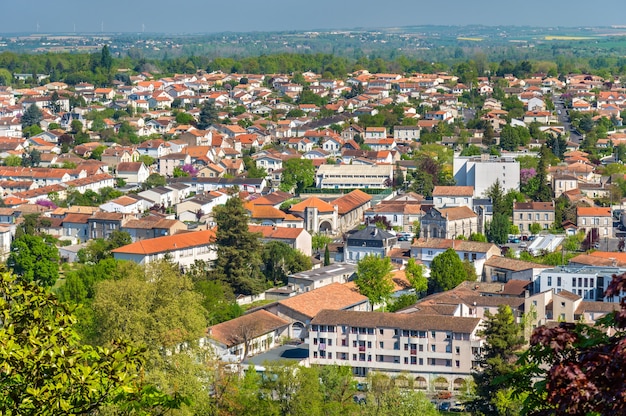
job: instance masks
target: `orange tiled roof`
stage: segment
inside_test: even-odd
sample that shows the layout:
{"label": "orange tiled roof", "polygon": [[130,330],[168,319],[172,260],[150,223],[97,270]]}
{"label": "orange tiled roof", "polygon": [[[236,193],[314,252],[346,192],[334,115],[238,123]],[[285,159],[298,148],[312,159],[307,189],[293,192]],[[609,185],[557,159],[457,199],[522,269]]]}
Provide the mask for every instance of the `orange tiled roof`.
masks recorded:
{"label": "orange tiled roof", "polygon": [[325,309],[338,310],[345,309],[354,305],[367,301],[367,297],[355,292],[348,287],[339,283],[332,283],[332,284],[280,301],[279,304],[292,310],[312,318],[318,314],[321,310]]}
{"label": "orange tiled roof", "polygon": [[357,189],[345,195],[334,200],[332,204],[337,205],[339,214],[343,215],[371,201],[372,197],[368,194],[362,191]]}
{"label": "orange tiled roof", "polygon": [[611,208],[607,207],[577,207],[577,216],[611,216]]}
{"label": "orange tiled roof", "polygon": [[316,197],[311,197],[291,207],[290,211],[295,212],[304,212],[308,208],[312,207],[317,208],[319,212],[330,212],[334,211],[334,207],[328,203]]}
{"label": "orange tiled roof", "polygon": [[148,255],[166,252],[203,245],[207,244],[214,240],[215,236],[214,230],[200,231],[178,234],[139,241],[113,250],[111,253]]}
{"label": "orange tiled roof", "polygon": [[263,238],[286,239],[296,239],[305,230],[302,228],[276,227],[270,226],[265,226],[249,225],[249,231],[253,233],[260,233]]}

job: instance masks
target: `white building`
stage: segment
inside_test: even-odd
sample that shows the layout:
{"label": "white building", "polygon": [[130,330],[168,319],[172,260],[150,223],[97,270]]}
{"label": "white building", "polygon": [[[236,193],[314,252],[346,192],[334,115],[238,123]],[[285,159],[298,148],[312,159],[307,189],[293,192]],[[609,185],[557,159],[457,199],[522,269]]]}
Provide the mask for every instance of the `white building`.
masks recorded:
{"label": "white building", "polygon": [[540,293],[555,289],[556,294],[562,291],[566,291],[579,296],[585,301],[619,302],[621,298],[607,298],[603,296],[614,274],[620,274],[626,271],[617,267],[583,267],[561,266],[543,271],[535,277],[533,285],[533,293]]}
{"label": "white building", "polygon": [[467,157],[463,156],[454,156],[453,171],[455,181],[458,186],[474,186],[474,197],[481,197],[485,195],[485,191],[490,187],[498,180],[505,192],[512,190],[519,190],[520,182],[520,166],[519,162],[512,158],[502,157],[491,157],[485,154],[478,157],[471,156]]}
{"label": "white building", "polygon": [[344,189],[367,188],[387,188],[393,177],[394,166],[392,164],[371,166],[355,164],[351,165],[335,165],[323,164],[318,169],[316,176],[316,187],[326,189]]}

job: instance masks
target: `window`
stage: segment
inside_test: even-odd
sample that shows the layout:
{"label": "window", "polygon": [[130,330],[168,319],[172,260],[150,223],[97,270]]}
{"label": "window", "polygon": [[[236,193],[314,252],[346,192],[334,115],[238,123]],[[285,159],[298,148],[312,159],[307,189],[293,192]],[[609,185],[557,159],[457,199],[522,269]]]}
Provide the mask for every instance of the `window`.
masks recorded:
{"label": "window", "polygon": [[536,213],[535,218],[537,221],[540,220],[540,214],[538,213]]}
{"label": "window", "polygon": [[557,286],[561,286],[561,284],[562,280],[560,276],[557,276]]}
{"label": "window", "polygon": [[423,352],[424,348],[422,347],[425,347],[421,344],[420,343],[419,348],[418,346],[420,352]]}
{"label": "window", "polygon": [[455,352],[456,354],[460,354],[460,347],[458,346],[455,347]]}
{"label": "window", "polygon": [[432,352],[436,352],[436,347],[435,345],[431,345],[431,350]]}
{"label": "window", "polygon": [[460,367],[460,362],[461,361],[457,360],[455,361],[455,365],[457,368]]}
{"label": "window", "polygon": [[384,343],[385,342],[381,341],[379,343],[379,348],[382,349],[384,348]]}
{"label": "window", "polygon": [[408,364],[408,357],[404,357],[404,364]]}
{"label": "window", "polygon": [[332,352],[329,352],[328,354],[328,358],[329,360],[332,359]]}
{"label": "window", "polygon": [[423,358],[419,358],[418,363],[419,361],[419,365],[423,365]]}
{"label": "window", "polygon": [[417,363],[417,357],[413,356],[411,358],[411,363],[412,365],[416,365]]}
{"label": "window", "polygon": [[436,335],[435,331],[431,331],[431,338],[435,338],[435,333]]}
{"label": "window", "polygon": [[546,213],[544,215],[544,220],[547,221],[549,220],[549,215],[550,214]]}
{"label": "window", "polygon": [[552,278],[553,277],[549,276],[547,278],[547,284],[548,286],[552,286]]}

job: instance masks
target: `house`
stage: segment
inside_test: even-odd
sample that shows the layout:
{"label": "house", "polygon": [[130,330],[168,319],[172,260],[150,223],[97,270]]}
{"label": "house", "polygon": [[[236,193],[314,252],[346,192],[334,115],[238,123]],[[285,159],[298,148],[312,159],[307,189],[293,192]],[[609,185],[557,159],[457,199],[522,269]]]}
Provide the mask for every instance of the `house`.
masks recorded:
{"label": "house", "polygon": [[182,169],[183,166],[187,165],[191,165],[191,158],[189,154],[183,153],[170,153],[159,158],[158,157],[159,174],[165,176],[170,177],[174,176],[174,170],[177,168]]}
{"label": "house", "polygon": [[216,260],[217,256],[214,244],[215,234],[213,230],[206,230],[202,231],[189,232],[143,240],[112,250],[112,254],[116,260],[125,260],[132,261],[140,265],[144,265],[167,258],[176,264],[185,269],[190,267],[197,260],[204,261],[210,263]]}
{"label": "house", "polygon": [[92,214],[69,213],[63,218],[62,223],[63,230],[61,240],[72,240],[81,243],[90,240],[88,221]]}
{"label": "house", "polygon": [[397,243],[397,238],[395,234],[382,230],[375,226],[366,226],[365,228],[353,230],[347,234],[345,248],[345,261],[349,263],[356,263],[363,258],[368,255],[384,258],[391,248],[395,247]]}
{"label": "house", "polygon": [[161,139],[156,139],[154,140],[148,140],[142,143],[137,147],[137,151],[142,155],[146,155],[151,157],[157,159],[170,153],[170,147],[168,143]]}
{"label": "house", "polygon": [[201,345],[210,347],[217,358],[223,361],[232,362],[242,362],[246,357],[264,352],[278,346],[283,339],[289,339],[290,322],[271,313],[261,309],[221,323],[208,328],[206,338],[201,341]]}
{"label": "house", "polygon": [[131,236],[131,240],[134,242],[142,240],[151,239],[164,236],[173,235],[179,232],[187,231],[187,225],[178,220],[168,219],[155,215],[148,216],[138,219],[132,219],[128,221],[122,226],[121,231],[127,232]]}
{"label": "house", "polygon": [[124,180],[128,184],[141,184],[145,182],[149,176],[150,172],[148,168],[143,162],[122,162],[117,165],[117,177]]}
{"label": "house", "polygon": [[541,230],[548,230],[553,226],[555,219],[555,210],[554,201],[548,202],[514,202],[513,207],[513,224],[517,226],[522,234],[531,234],[531,225],[538,224]]}
{"label": "house", "polygon": [[394,228],[398,227],[404,232],[414,233],[415,229],[415,225],[418,224],[424,214],[424,210],[429,210],[433,205],[425,205],[416,201],[401,201],[393,200],[391,201],[383,201],[369,209],[364,214],[364,221],[367,223],[375,222],[377,218],[384,218],[389,225]]}
{"label": "house", "polygon": [[554,193],[554,197],[557,198],[562,194],[573,189],[578,189],[578,180],[576,176],[564,174],[553,174],[552,177],[552,188]]}
{"label": "house", "polygon": [[605,208],[603,207],[576,207],[577,219],[577,225],[580,230],[584,230],[586,234],[592,230],[596,230],[597,234],[594,239],[595,240],[601,238],[612,238],[613,236],[612,216],[610,207]]}
{"label": "house", "polygon": [[467,260],[473,263],[478,276],[482,276],[485,262],[493,256],[500,256],[501,252],[500,248],[494,244],[490,243],[476,242],[472,241],[432,238],[424,239],[420,238],[411,244],[411,257],[422,262],[429,269],[433,258],[451,248],[455,251],[461,260]]}
{"label": "house", "polygon": [[308,292],[333,283],[338,283],[343,284],[353,280],[356,276],[356,265],[345,263],[334,263],[334,264],[316,269],[295,273],[288,276],[288,285],[294,287],[298,293]]}
{"label": "house", "polygon": [[387,131],[385,127],[366,127],[365,132],[364,138],[365,140],[372,139],[382,139],[387,137]]}
{"label": "house", "polygon": [[145,200],[138,198],[134,198],[131,196],[123,195],[119,197],[109,201],[103,204],[99,207],[102,211],[107,212],[115,212],[127,214],[138,214],[144,212],[145,209],[150,207],[145,207]]}
{"label": "house", "polygon": [[434,207],[441,208],[465,206],[473,210],[473,202],[474,188],[471,186],[435,186],[432,193]]}
{"label": "house", "polygon": [[396,141],[420,141],[421,129],[417,126],[394,126],[393,130],[394,134],[393,136]]}
{"label": "house", "polygon": [[471,234],[482,232],[479,229],[478,215],[467,206],[457,206],[459,207],[441,208],[431,208],[421,219],[421,229],[422,235],[426,238],[432,238],[455,239],[460,236],[469,238]]}
{"label": "house", "polygon": [[465,390],[471,378],[474,365],[474,358],[480,349],[482,339],[478,336],[481,326],[481,318],[452,316],[442,320],[440,315],[419,315],[390,313],[323,310],[319,312],[311,322],[310,330],[308,335],[309,359],[312,365],[333,365],[350,366],[354,375],[364,377],[371,373],[385,373],[391,375],[406,374],[414,381],[413,385],[419,390],[427,391],[448,390]]}
{"label": "house", "polygon": [[282,227],[262,225],[249,225],[249,232],[260,234],[260,240],[264,243],[272,241],[282,242],[288,245],[292,248],[298,250],[307,256],[312,256],[312,236],[305,229],[301,228]]}
{"label": "house", "polygon": [[102,239],[108,239],[114,231],[121,229],[127,218],[124,214],[118,213],[96,212],[88,218],[89,235],[91,239],[101,238]]}
{"label": "house", "polygon": [[179,220],[191,222],[202,220],[206,217],[211,218],[213,208],[216,206],[225,204],[229,197],[228,195],[217,191],[212,191],[204,193],[197,194],[190,198],[176,204],[176,214]]}
{"label": "house", "polygon": [[115,147],[110,147],[104,150],[101,157],[101,161],[106,164],[111,168],[116,169],[120,163],[127,162],[137,162],[140,156],[139,152],[132,148],[119,146],[113,146]]}
{"label": "house", "polygon": [[483,281],[488,282],[498,282],[505,283],[514,280],[521,280],[529,283],[533,281],[535,277],[541,272],[549,268],[540,264],[499,256],[493,256],[484,263],[483,277]]}

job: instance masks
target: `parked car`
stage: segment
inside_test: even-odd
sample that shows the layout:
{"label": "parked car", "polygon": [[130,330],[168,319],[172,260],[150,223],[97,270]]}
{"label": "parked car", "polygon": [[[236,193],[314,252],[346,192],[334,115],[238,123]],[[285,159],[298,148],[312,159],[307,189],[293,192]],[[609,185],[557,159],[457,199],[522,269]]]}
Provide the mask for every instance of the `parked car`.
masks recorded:
{"label": "parked car", "polygon": [[514,244],[520,243],[521,239],[517,237],[513,237],[509,239],[510,244],[511,243],[516,243]]}
{"label": "parked car", "polygon": [[439,408],[440,411],[449,411],[451,407],[451,402],[447,401],[443,401],[445,402],[440,403]]}
{"label": "parked car", "polygon": [[519,246],[521,248],[527,248],[527,246],[528,246],[526,242],[522,242]]}

